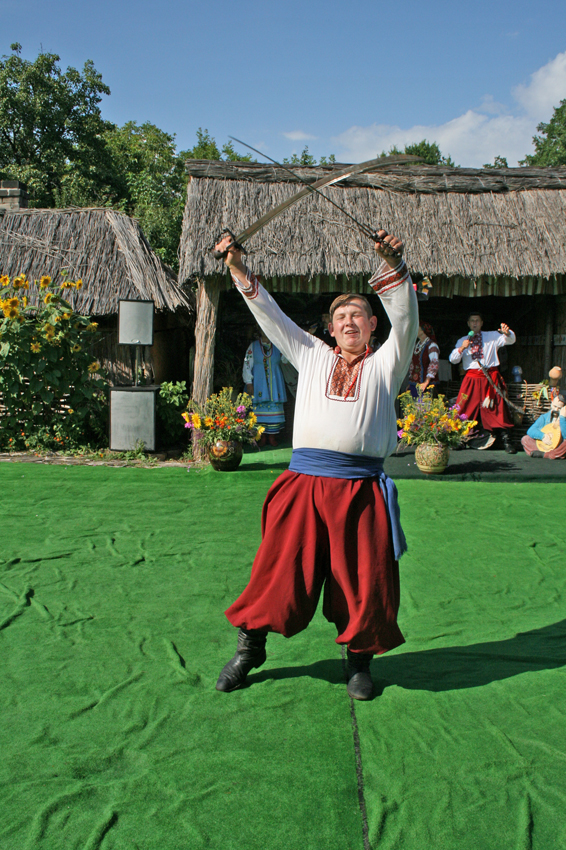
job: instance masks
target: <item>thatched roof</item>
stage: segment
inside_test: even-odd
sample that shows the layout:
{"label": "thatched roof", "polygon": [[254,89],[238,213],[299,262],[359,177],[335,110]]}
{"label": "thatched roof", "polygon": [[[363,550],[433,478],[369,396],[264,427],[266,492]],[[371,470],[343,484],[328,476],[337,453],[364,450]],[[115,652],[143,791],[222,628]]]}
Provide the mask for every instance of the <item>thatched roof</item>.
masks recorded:
{"label": "thatched roof", "polygon": [[[350,179],[323,192],[364,223],[391,231],[404,240],[409,269],[433,279],[433,295],[459,295],[566,293],[566,168],[474,169],[400,165],[383,168]],[[269,290],[303,290],[317,292],[364,289],[375,262],[373,247],[348,219],[317,195],[305,198],[278,217],[246,243],[250,265],[264,276]],[[186,166],[190,176],[181,245],[181,281],[191,276],[213,276],[222,272],[221,264],[214,260],[209,250],[219,232],[227,226],[237,233],[300,188],[300,183],[282,169],[264,164],[188,161]],[[313,182],[336,166],[294,168],[302,178]]]}
{"label": "thatched roof", "polygon": [[[152,250],[136,220],[110,209],[75,209],[48,209],[0,210],[0,273],[12,277],[23,272],[31,282],[46,274],[57,280],[64,269],[71,280],[82,279],[84,287],[70,296],[73,309],[85,315],[101,315],[117,313],[119,299],[153,300],[157,309],[173,311],[183,307],[193,313],[192,300],[179,288],[175,275]],[[32,282],[29,295],[31,304],[35,302],[37,291]]]}

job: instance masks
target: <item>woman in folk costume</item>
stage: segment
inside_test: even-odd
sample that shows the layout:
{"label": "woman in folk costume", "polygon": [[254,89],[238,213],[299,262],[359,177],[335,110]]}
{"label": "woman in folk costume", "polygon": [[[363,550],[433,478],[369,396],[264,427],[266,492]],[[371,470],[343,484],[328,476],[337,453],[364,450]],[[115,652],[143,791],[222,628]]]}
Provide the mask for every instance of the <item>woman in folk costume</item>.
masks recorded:
{"label": "woman in folk costume", "polygon": [[499,331],[482,332],[483,319],[480,313],[471,313],[468,318],[469,335],[459,339],[449,358],[452,365],[462,362],[465,374],[457,400],[461,413],[474,420],[478,421],[489,435],[488,443],[481,448],[489,448],[495,441],[495,432],[500,432],[504,448],[507,453],[517,453],[509,438],[509,430],[513,428],[513,423],[506,403],[496,389],[505,394],[506,385],[499,371],[498,348],[516,343],[516,336],[506,323],[502,323]]}
{"label": "woman in folk costume", "polygon": [[[265,430],[265,437],[273,447],[278,445],[277,435],[283,430],[285,422],[284,403],[287,399],[284,377],[281,367],[282,355],[278,348],[271,343],[264,333],[259,333],[257,339],[248,347],[245,357],[243,369],[243,377],[246,392],[253,398],[253,408],[259,423]],[[265,443],[263,436],[260,445]]]}
{"label": "woman in folk costume", "polygon": [[439,350],[433,328],[428,322],[420,321],[417,333],[417,339],[409,371],[409,390],[414,398],[418,397],[419,390],[423,392],[432,385],[433,388],[438,384]]}

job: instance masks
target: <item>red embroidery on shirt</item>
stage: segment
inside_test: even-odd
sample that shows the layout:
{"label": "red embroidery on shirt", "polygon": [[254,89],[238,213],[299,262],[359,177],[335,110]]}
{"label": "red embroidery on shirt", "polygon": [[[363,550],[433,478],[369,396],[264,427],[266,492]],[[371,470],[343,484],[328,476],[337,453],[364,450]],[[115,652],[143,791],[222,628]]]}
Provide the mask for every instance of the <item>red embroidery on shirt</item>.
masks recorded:
{"label": "red embroidery on shirt", "polygon": [[350,402],[358,401],[360,393],[361,376],[365,360],[369,353],[366,348],[366,352],[358,356],[352,363],[348,363],[344,358],[336,354],[331,372],[327,382],[326,393],[326,397],[332,400],[340,400]]}
{"label": "red embroidery on shirt", "polygon": [[251,300],[255,299],[258,296],[260,279],[254,274],[248,270],[247,275],[248,287],[244,287],[234,276],[233,279],[234,285],[239,289],[245,297]]}
{"label": "red embroidery on shirt", "polygon": [[395,269],[388,267],[383,271],[376,273],[369,282],[369,284],[375,292],[380,294],[405,282],[410,280],[408,269],[404,261],[402,261]]}

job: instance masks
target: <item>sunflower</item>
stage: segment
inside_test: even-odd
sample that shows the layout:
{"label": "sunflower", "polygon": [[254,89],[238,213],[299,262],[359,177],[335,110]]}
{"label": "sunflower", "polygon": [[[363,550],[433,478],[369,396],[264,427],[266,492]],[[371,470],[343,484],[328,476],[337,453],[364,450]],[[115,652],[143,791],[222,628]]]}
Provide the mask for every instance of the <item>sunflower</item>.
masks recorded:
{"label": "sunflower", "polygon": [[43,275],[40,279],[39,285],[41,289],[47,288],[51,283],[51,277],[48,275]]}
{"label": "sunflower", "polygon": [[99,361],[93,361],[90,365],[89,363],[88,369],[89,373],[93,374],[99,371],[101,365]]}
{"label": "sunflower", "polygon": [[0,278],[0,287],[5,287],[9,286],[10,282],[10,280],[9,276],[5,275],[1,275]]}
{"label": "sunflower", "polygon": [[41,347],[40,343],[36,341],[37,342],[32,342],[31,346],[30,347],[32,352],[37,353],[40,351]]}
{"label": "sunflower", "polygon": [[71,349],[73,353],[77,353],[77,352],[81,351],[81,347],[79,344],[75,344]]}

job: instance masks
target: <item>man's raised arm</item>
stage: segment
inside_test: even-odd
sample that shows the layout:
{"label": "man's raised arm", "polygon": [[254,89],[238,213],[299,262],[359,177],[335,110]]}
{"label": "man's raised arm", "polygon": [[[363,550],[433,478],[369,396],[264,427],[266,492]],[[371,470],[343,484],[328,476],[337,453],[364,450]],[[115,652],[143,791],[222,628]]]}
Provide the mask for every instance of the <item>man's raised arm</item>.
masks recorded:
{"label": "man's raised arm", "polygon": [[382,241],[375,244],[375,250],[382,260],[381,266],[368,283],[380,299],[391,323],[391,331],[387,340],[381,348],[382,356],[387,357],[389,364],[397,377],[401,376],[399,384],[408,370],[417,336],[418,326],[418,308],[416,294],[406,265],[402,257],[403,243],[397,238],[388,234],[384,231],[379,231],[378,235]]}
{"label": "man's raised arm", "polygon": [[[267,291],[263,288],[254,274],[249,271],[243,262],[241,250],[234,248],[228,251],[225,262],[236,286],[244,297],[257,322],[270,341],[274,343],[296,369],[300,369],[301,355],[305,348],[310,348],[319,341],[298,327],[283,311]],[[230,236],[225,236],[215,247],[219,252],[224,252],[232,240]]]}

